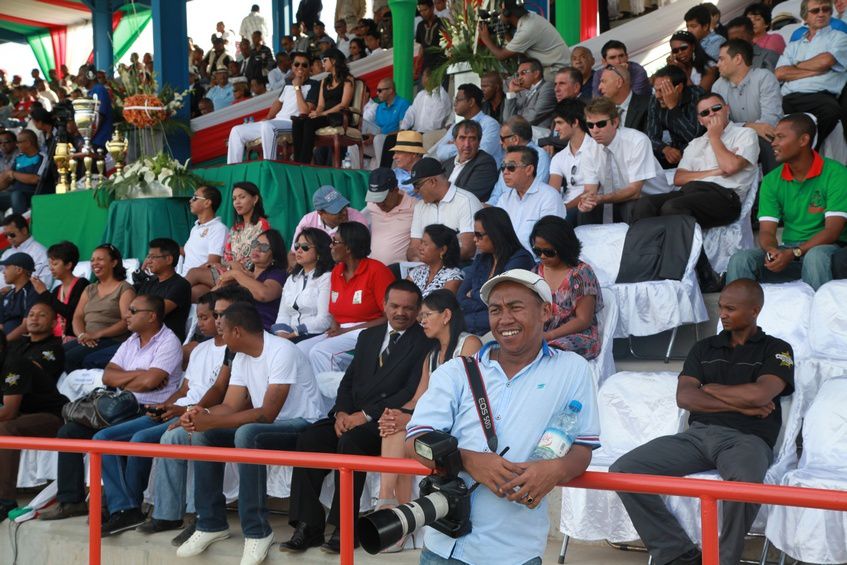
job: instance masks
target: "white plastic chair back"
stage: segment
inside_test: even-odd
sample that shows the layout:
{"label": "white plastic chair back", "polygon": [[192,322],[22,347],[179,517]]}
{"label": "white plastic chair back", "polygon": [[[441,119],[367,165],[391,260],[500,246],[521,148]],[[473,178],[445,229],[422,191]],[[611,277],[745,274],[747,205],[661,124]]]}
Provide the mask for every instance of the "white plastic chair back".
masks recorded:
{"label": "white plastic chair back", "polygon": [[577,227],[575,232],[582,245],[581,260],[587,263],[591,266],[601,285],[608,287],[614,285],[619,271],[624,243],[629,226],[623,223],[601,225],[589,225]]}
{"label": "white plastic chair back", "polygon": [[759,171],[743,202],[739,218],[731,224],[704,230],[704,237],[703,246],[712,267],[718,274],[726,272],[729,260],[736,251],[747,249],[752,249],[756,248],[750,217],[755,200],[761,175]]}
{"label": "white plastic chair back", "polygon": [[124,259],[122,262],[127,274],[127,279],[126,279],[129,284],[133,284],[133,273],[139,269],[140,263],[138,259],[132,258]]}
{"label": "white plastic chair back", "polygon": [[835,160],[840,163],[847,162],[847,144],[845,142],[843,125],[838,121],[835,127],[823,142],[821,146],[821,154],[826,157]]}
{"label": "white plastic chair back", "polygon": [[[836,360],[847,361],[847,280],[837,280],[825,284],[815,293],[811,308],[810,325],[808,337],[811,351],[816,358],[821,356]],[[788,316],[786,320],[792,319]]]}
{"label": "white plastic chair back", "polygon": [[597,357],[588,362],[598,388],[609,377],[615,373],[615,365],[613,351],[614,331],[618,321],[619,310],[615,293],[609,288],[601,288],[603,304],[603,309],[599,312],[598,323],[601,341],[601,351]]}
{"label": "white plastic chair back", "polygon": [[[758,317],[757,323],[765,333],[787,341],[792,347],[794,354],[795,361],[808,358],[810,354],[809,338],[810,332],[810,318],[809,313],[812,309],[815,293],[809,285],[801,281],[793,281],[788,283],[770,284],[761,284],[765,298],[763,308]],[[723,330],[722,325],[718,320],[717,329],[718,333]]]}
{"label": "white plastic chair back", "polygon": [[86,279],[90,279],[92,270],[90,261],[79,261],[73,270],[73,275],[77,277]]}
{"label": "white plastic chair back", "polygon": [[803,451],[799,464],[799,468],[815,468],[828,471],[842,478],[847,477],[847,376],[830,379],[822,383],[817,395],[806,413],[802,428]]}

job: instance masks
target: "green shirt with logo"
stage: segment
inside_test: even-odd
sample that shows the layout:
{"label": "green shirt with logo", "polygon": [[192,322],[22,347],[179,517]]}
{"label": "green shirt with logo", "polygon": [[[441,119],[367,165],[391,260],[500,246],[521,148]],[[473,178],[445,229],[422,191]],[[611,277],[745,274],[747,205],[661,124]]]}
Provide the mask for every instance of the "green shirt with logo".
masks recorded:
{"label": "green shirt with logo", "polygon": [[[807,177],[803,182],[795,180],[786,164],[775,169],[765,176],[762,183],[759,198],[759,221],[785,221],[782,237],[783,243],[792,244],[805,242],[824,229],[826,216],[841,216],[847,219],[847,168],[836,161],[826,158],[821,158],[816,152],[815,159]],[[847,228],[839,236],[840,241],[847,242]]]}

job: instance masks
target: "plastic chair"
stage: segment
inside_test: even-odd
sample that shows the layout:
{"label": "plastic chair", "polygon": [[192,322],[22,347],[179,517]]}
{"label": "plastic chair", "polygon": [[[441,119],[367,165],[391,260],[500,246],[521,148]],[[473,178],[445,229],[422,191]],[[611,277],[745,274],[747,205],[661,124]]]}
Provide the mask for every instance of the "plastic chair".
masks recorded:
{"label": "plastic chair", "polygon": [[601,350],[599,356],[587,362],[598,387],[608,378],[615,373],[615,366],[613,350],[614,329],[617,325],[619,313],[616,295],[611,288],[601,288],[603,303],[603,308],[598,315],[598,322],[601,341]]}
{"label": "plastic chair", "polygon": [[133,258],[123,259],[123,265],[126,270],[127,276],[126,280],[131,286],[133,283],[133,273],[140,268],[140,263],[138,259]]}
{"label": "plastic chair", "polygon": [[[796,469],[789,471],[783,478],[781,484],[787,486],[847,490],[847,408],[847,377],[835,377],[823,382],[814,401],[804,415],[802,434],[803,442],[803,454]],[[847,513],[807,508],[776,506],[770,510],[766,529],[767,539],[782,552],[802,562],[825,563],[847,563]],[[784,562],[784,554],[779,561]]]}
{"label": "plastic chair", "polygon": [[[594,451],[589,471],[607,472],[610,465],[627,452],[657,437],[678,433],[685,426],[686,412],[678,407],[676,402],[677,372],[640,373],[636,372],[621,372],[608,377],[600,387],[597,398],[601,432],[600,439],[601,447]],[[614,543],[631,541],[639,538],[625,509],[615,492],[570,488],[564,487],[562,493],[562,504],[560,530],[565,536],[558,562],[563,564],[570,537],[581,540],[608,540]]]}
{"label": "plastic chair", "polygon": [[614,290],[619,308],[619,318],[613,337],[621,338],[652,335],[668,330],[672,330],[665,361],[669,359],[679,326],[686,324],[696,324],[707,320],[708,316],[694,268],[701,252],[703,239],[701,228],[695,224],[690,256],[681,280],[666,280],[616,284],[624,243],[629,226],[621,223],[614,224],[579,226],[576,233],[583,246],[581,259],[591,265],[601,284]]}
{"label": "plastic chair", "polygon": [[73,270],[73,275],[80,278],[90,279],[92,270],[90,261],[79,261]]}
{"label": "plastic chair", "polygon": [[760,174],[758,174],[755,181],[748,191],[743,202],[739,218],[731,224],[708,229],[704,231],[703,247],[713,269],[718,273],[726,272],[729,260],[733,253],[746,249],[752,249],[756,247],[751,224],[751,214],[758,190]]}

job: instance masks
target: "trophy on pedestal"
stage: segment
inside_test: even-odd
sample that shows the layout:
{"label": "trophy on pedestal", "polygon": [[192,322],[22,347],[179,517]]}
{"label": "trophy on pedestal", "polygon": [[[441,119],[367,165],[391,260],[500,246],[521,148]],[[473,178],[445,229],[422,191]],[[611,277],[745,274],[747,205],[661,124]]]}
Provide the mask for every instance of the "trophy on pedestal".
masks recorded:
{"label": "trophy on pedestal", "polygon": [[90,144],[90,139],[94,130],[98,124],[100,103],[95,94],[93,99],[81,98],[72,101],[74,112],[74,120],[80,133],[83,137],[84,144],[81,150],[85,173],[85,181],[84,186],[87,190],[92,188],[92,168],[94,160],[94,152]]}
{"label": "trophy on pedestal", "polygon": [[126,157],[128,146],[128,142],[123,137],[119,131],[115,130],[111,140],[106,143],[106,150],[114,160],[117,174],[120,175],[123,169],[123,161]]}
{"label": "trophy on pedestal", "polygon": [[57,168],[59,178],[55,190],[56,194],[63,194],[69,191],[69,187],[67,177],[68,170],[67,166],[70,158],[73,167],[75,163],[71,158],[69,144],[62,142],[56,143],[55,152],[53,157]]}

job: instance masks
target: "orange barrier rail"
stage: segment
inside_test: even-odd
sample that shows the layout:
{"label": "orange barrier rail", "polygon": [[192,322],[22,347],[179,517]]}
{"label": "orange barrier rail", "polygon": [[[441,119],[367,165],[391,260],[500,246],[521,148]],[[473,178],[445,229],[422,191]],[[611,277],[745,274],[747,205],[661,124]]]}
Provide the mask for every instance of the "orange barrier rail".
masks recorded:
{"label": "orange barrier rail", "polygon": [[[430,470],[414,460],[350,455],[325,454],[195,446],[184,446],[105,441],[10,437],[0,437],[0,449],[21,449],[68,452],[89,454],[90,491],[89,506],[89,565],[101,565],[101,459],[103,455],[150,457],[289,466],[338,470],[340,475],[340,517],[341,541],[340,564],[353,565],[353,472],[380,472],[422,475],[429,474]],[[847,511],[847,492],[838,491],[746,483],[645,475],[587,472],[568,483],[560,485],[568,487],[693,497],[701,500],[701,517],[703,564],[719,565],[717,501],[721,500]]]}

